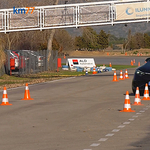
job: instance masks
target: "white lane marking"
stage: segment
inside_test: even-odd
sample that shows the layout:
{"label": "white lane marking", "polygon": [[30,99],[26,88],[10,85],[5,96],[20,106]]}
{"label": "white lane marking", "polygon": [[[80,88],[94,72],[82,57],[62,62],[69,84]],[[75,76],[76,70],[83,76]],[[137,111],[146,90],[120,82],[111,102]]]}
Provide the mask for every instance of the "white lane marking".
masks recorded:
{"label": "white lane marking", "polygon": [[146,112],[144,110],[140,110],[142,111],[138,111],[142,113],[142,112]]}
{"label": "white lane marking", "polygon": [[91,149],[82,149],[85,150],[93,150]]}
{"label": "white lane marking", "polygon": [[112,132],[116,132],[120,131],[120,129],[113,129]]}
{"label": "white lane marking", "polygon": [[131,119],[133,118],[127,120],[133,121],[136,119]]}
{"label": "white lane marking", "polygon": [[45,83],[56,82],[60,81],[65,80],[76,78],[77,77],[67,77],[63,79],[54,80],[45,82]]}
{"label": "white lane marking", "polygon": [[126,125],[122,125],[118,126],[118,128],[124,128],[125,126]]}
{"label": "white lane marking", "polygon": [[129,122],[125,122],[122,124],[126,124],[126,125],[131,123]]}
{"label": "white lane marking", "polygon": [[134,117],[135,117],[135,118],[139,116],[134,115],[136,116],[131,116]]}
{"label": "white lane marking", "polygon": [[102,138],[97,141],[105,141],[109,138]]}
{"label": "white lane marking", "polygon": [[137,113],[135,114],[140,115],[142,113]]}
{"label": "white lane marking", "polygon": [[95,147],[100,145],[100,143],[94,143],[89,146],[91,146]]}
{"label": "white lane marking", "polygon": [[104,136],[113,136],[115,134],[110,134],[110,133],[106,135]]}

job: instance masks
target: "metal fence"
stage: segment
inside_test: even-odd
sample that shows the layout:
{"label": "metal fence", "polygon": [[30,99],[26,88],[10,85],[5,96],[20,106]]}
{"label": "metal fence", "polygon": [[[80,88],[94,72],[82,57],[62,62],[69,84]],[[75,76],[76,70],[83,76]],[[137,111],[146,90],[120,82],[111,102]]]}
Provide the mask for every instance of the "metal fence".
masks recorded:
{"label": "metal fence", "polygon": [[5,66],[5,70],[6,74],[10,74],[10,75],[14,74],[23,75],[30,74],[34,74],[40,72],[51,70],[52,71],[57,69],[57,62],[58,52],[53,50],[51,52],[51,56],[49,62],[48,59],[48,51],[46,50],[35,51],[27,50],[6,50],[7,59],[4,66]]}
{"label": "metal fence", "polygon": [[5,70],[3,64],[2,67],[0,69],[0,77],[4,75],[5,74]]}

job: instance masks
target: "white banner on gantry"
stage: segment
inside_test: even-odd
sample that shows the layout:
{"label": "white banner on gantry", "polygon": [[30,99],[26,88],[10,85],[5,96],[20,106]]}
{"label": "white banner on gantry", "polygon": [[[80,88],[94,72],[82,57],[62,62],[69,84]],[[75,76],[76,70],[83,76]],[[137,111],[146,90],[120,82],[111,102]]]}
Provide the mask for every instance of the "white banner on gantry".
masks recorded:
{"label": "white banner on gantry", "polygon": [[91,6],[84,6],[80,7],[80,16],[79,23],[84,23],[99,22],[105,22],[110,21],[110,5],[95,5]]}
{"label": "white banner on gantry", "polygon": [[8,24],[8,28],[10,29],[19,28],[36,27],[40,26],[39,25],[39,10],[34,10],[32,14],[31,13],[25,14],[14,14],[13,12],[9,12]]}
{"label": "white banner on gantry", "polygon": [[0,29],[3,29],[4,24],[3,23],[3,13],[0,13]]}
{"label": "white banner on gantry", "polygon": [[150,4],[149,0],[146,1],[148,2],[141,2],[141,0],[136,0],[136,2],[132,0],[117,0],[115,1],[105,1],[85,3],[68,4],[62,5],[39,6],[35,7],[31,7],[32,8],[29,12],[24,13],[24,9],[25,11],[29,7],[21,8],[0,9],[0,32],[12,32],[21,31],[38,30],[62,28],[76,27],[99,25],[106,25],[111,24],[111,25],[115,24],[137,22],[142,22],[144,21],[149,22],[150,12]]}
{"label": "white banner on gantry", "polygon": [[67,25],[75,23],[75,19],[74,12],[75,14],[74,7],[64,7],[66,8],[61,8],[49,9],[45,9],[44,21],[44,25],[45,27],[47,26],[62,25],[66,25],[67,23]]}
{"label": "white banner on gantry", "polygon": [[114,5],[116,6],[116,20],[127,20],[131,19],[132,20],[137,19],[141,19],[145,18],[150,17],[150,2],[137,2],[139,3],[134,3],[122,4],[118,4]]}

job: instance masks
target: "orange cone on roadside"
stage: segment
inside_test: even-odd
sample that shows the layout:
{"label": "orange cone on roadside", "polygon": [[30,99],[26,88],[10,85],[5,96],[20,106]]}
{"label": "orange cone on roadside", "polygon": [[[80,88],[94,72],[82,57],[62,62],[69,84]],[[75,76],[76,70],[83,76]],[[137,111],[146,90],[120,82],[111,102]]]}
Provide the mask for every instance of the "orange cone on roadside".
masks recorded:
{"label": "orange cone on roadside", "polygon": [[131,59],[131,66],[133,66],[133,61]]}
{"label": "orange cone on roadside", "polygon": [[144,96],[142,100],[150,100],[148,87],[148,84],[146,83],[144,92]]}
{"label": "orange cone on roadside", "polygon": [[124,109],[119,112],[136,112],[133,110],[131,110],[131,106],[129,96],[129,92],[127,90],[126,93],[124,104]]}
{"label": "orange cone on roadside", "polygon": [[126,79],[125,72],[123,75],[123,79]]}
{"label": "orange cone on roadside", "polygon": [[133,63],[135,63],[135,59],[134,58]]}
{"label": "orange cone on roadside", "polygon": [[64,59],[66,59],[65,53],[64,55]]}
{"label": "orange cone on roadside", "polygon": [[125,71],[125,78],[128,79],[129,79],[127,69]]}
{"label": "orange cone on roadside", "polygon": [[28,83],[26,83],[25,88],[24,98],[20,100],[32,100],[34,99],[30,97],[29,86],[28,88]]}
{"label": "orange cone on roadside", "polygon": [[140,62],[138,62],[138,67],[140,67]]}
{"label": "orange cone on roadside", "polygon": [[8,100],[7,92],[6,87],[4,87],[3,92],[2,103],[0,105],[13,105],[9,103]]}
{"label": "orange cone on roadside", "polygon": [[120,76],[119,80],[124,80],[122,70],[120,70]]}
{"label": "orange cone on roadside", "polygon": [[117,78],[116,71],[114,71],[114,76],[112,81],[114,82],[118,82]]}
{"label": "orange cone on roadside", "polygon": [[142,102],[141,101],[139,91],[139,86],[138,88],[137,86],[136,91],[135,97],[134,104],[131,105],[144,105],[140,103]]}
{"label": "orange cone on roadside", "polygon": [[91,74],[97,74],[97,73],[94,66],[93,69],[93,73]]}
{"label": "orange cone on roadside", "polygon": [[113,67],[112,66],[110,61],[109,67]]}

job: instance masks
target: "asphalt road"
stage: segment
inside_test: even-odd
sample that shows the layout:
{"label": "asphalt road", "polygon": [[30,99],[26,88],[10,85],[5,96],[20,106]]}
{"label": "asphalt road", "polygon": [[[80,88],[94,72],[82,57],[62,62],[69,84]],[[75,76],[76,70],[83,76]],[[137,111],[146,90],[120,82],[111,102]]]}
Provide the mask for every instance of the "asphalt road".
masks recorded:
{"label": "asphalt road", "polygon": [[[24,87],[16,88],[7,90],[9,102],[13,105],[11,106],[0,106],[0,150],[101,150],[150,150],[150,134],[149,130],[150,126],[150,101],[142,101],[143,106],[132,106],[132,109],[137,112],[118,112],[123,109],[126,91],[128,90],[130,94],[130,100],[133,104],[134,98],[131,88],[131,83],[135,69],[128,69],[128,73],[130,78],[123,81],[116,82],[112,82],[113,76],[113,72],[109,72],[88,76],[68,78],[50,82],[33,85],[29,86],[31,98],[35,99],[30,101],[21,100],[24,96]],[[2,90],[0,95],[2,98]],[[119,72],[117,72],[118,76]]]}
{"label": "asphalt road", "polygon": [[[114,57],[108,56],[101,56],[96,57],[92,57],[90,58],[94,58],[95,62],[97,65],[100,64],[109,64],[111,61],[112,65],[130,65],[131,60],[135,59],[135,65],[139,66],[138,65],[138,63],[139,61],[141,65],[145,63],[145,59],[149,57],[142,56],[140,57],[124,56],[112,56]],[[63,59],[62,57],[62,63],[66,63],[66,59]],[[80,58],[78,57],[69,57],[72,58]],[[87,58],[89,58],[88,56]]]}

